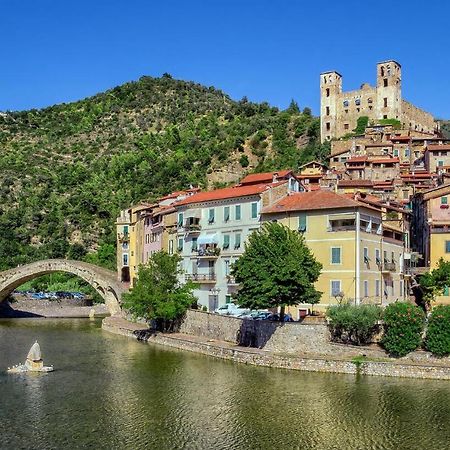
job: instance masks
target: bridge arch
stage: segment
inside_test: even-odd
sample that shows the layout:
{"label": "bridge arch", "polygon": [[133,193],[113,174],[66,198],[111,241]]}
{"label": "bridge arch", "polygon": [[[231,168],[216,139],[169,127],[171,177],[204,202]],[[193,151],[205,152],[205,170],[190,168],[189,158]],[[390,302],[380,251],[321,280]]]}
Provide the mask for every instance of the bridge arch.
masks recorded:
{"label": "bridge arch", "polygon": [[16,288],[28,281],[43,275],[55,272],[64,272],[73,274],[81,278],[91,285],[102,297],[111,315],[119,314],[121,310],[120,305],[121,294],[126,290],[118,280],[115,272],[96,266],[92,264],[78,261],[61,259],[52,259],[35,262],[14,268],[0,273],[0,302],[4,301]]}

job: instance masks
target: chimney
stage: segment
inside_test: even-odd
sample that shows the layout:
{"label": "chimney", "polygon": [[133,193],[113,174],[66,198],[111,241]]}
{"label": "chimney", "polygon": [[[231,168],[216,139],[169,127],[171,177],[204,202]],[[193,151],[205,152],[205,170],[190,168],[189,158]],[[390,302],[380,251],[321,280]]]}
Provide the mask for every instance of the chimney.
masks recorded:
{"label": "chimney", "polygon": [[278,178],[278,172],[274,172],[273,175],[272,183],[273,183],[277,182]]}

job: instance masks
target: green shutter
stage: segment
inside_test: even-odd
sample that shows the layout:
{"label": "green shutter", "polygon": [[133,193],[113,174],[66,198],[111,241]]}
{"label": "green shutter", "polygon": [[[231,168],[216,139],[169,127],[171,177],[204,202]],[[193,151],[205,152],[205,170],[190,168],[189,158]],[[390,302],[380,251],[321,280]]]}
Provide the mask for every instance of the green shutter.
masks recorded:
{"label": "green shutter", "polygon": [[241,243],[241,235],[240,233],[236,233],[235,238],[235,249],[241,248],[240,247]]}
{"label": "green shutter", "polygon": [[229,248],[230,244],[230,236],[229,234],[225,234],[223,237],[223,248],[225,249]]}
{"label": "green shutter", "polygon": [[306,230],[307,225],[306,220],[306,214],[300,214],[298,218],[298,231],[303,232],[307,231]]}
{"label": "green shutter", "polygon": [[241,218],[241,205],[236,205],[235,208],[235,218],[236,220],[240,220]]}
{"label": "green shutter", "polygon": [[214,222],[215,216],[215,212],[214,208],[210,208],[212,209],[209,209],[209,223],[210,223]]}
{"label": "green shutter", "polygon": [[224,207],[224,220],[225,222],[229,221],[230,215],[230,208],[231,207],[228,206]]}
{"label": "green shutter", "polygon": [[251,206],[251,217],[253,218],[257,218],[257,203],[252,203]]}

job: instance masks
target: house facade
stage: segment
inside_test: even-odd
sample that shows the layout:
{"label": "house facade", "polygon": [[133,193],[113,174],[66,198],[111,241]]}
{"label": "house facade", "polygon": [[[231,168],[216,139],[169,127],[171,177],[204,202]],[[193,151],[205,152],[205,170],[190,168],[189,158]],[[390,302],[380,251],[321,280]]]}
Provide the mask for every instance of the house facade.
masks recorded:
{"label": "house facade", "polygon": [[[357,304],[364,303],[385,304],[398,300],[403,300],[408,295],[403,274],[404,248],[403,236],[401,232],[385,233],[381,210],[330,191],[322,190],[289,195],[272,205],[262,210],[262,221],[277,221],[303,234],[306,243],[316,258],[323,266],[320,277],[316,284],[316,289],[322,292],[321,302],[313,309],[324,309],[330,305],[345,301]],[[311,305],[301,305],[293,311],[295,317],[300,314],[300,310]]]}

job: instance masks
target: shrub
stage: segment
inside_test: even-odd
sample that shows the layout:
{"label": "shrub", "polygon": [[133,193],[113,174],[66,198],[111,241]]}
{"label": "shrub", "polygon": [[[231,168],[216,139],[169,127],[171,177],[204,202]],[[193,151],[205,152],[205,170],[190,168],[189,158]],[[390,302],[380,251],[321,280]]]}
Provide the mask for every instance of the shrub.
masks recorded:
{"label": "shrub", "polygon": [[435,355],[440,356],[450,355],[450,305],[441,305],[434,308],[430,317],[429,316],[425,345],[426,349],[430,351]]}
{"label": "shrub", "polygon": [[379,328],[378,321],[381,317],[382,310],[377,306],[373,305],[362,305],[358,306],[350,305],[340,305],[328,308],[327,312],[327,316],[329,320],[329,327],[331,334],[331,339],[336,342],[348,343],[356,345],[361,345],[370,343],[374,335],[378,332]]}
{"label": "shrub", "polygon": [[398,357],[404,356],[419,347],[421,343],[421,336],[424,328],[425,316],[422,309],[412,304],[397,302],[388,306],[385,310],[383,318],[384,320],[384,335],[381,343],[390,355]]}
{"label": "shrub", "polygon": [[239,160],[240,165],[244,168],[248,167],[249,165],[249,161],[247,156],[246,155],[242,155]]}

